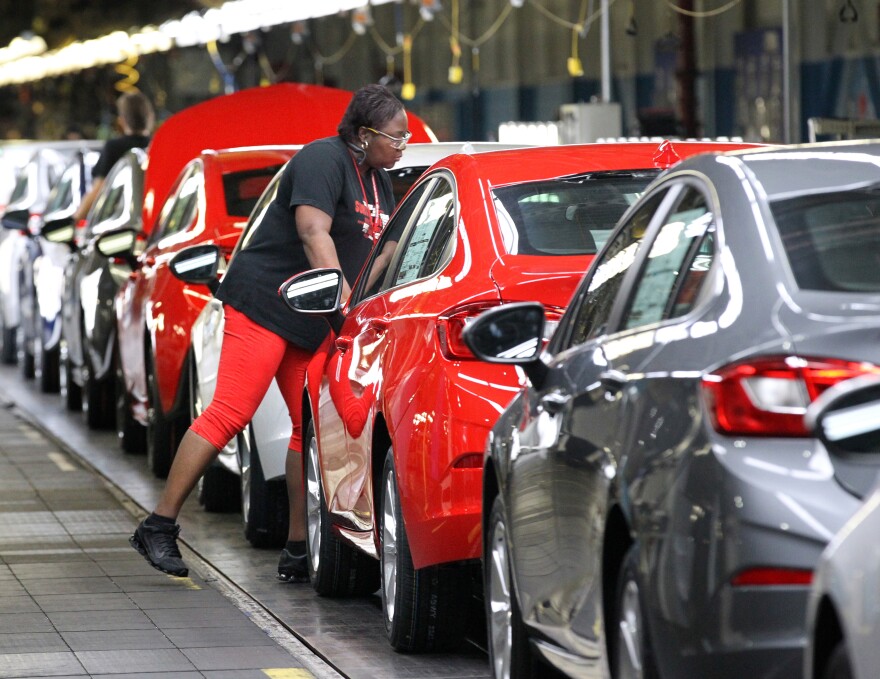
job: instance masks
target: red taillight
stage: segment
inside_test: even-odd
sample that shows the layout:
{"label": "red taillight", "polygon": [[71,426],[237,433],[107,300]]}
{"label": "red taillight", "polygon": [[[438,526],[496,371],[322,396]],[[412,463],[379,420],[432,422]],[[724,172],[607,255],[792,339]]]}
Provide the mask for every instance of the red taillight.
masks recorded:
{"label": "red taillight", "polygon": [[760,586],[808,586],[812,583],[813,572],[809,570],[798,569],[768,568],[754,568],[745,570],[734,576],[731,580],[731,584],[735,587]]}
{"label": "red taillight", "polygon": [[[466,304],[451,309],[441,315],[437,323],[437,332],[441,353],[449,360],[475,359],[473,355],[462,339],[462,333],[467,324],[485,310],[503,304],[499,301],[486,301]],[[557,326],[564,309],[545,306],[545,344]]]}
{"label": "red taillight", "polygon": [[830,359],[790,357],[773,357],[733,364],[704,377],[703,384],[714,426],[720,433],[740,435],[785,436],[809,436],[803,417],[809,403],[825,390],[840,381],[868,373],[879,373],[880,368],[871,364]]}

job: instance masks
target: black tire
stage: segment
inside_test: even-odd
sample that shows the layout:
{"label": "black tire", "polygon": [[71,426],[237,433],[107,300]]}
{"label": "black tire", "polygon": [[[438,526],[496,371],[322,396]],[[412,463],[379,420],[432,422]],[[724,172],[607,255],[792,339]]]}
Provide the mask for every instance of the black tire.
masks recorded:
{"label": "black tire", "polygon": [[123,451],[128,453],[139,454],[146,452],[146,428],[132,416],[131,400],[125,385],[124,375],[119,360],[119,354],[117,350],[114,366],[114,400],[115,426],[120,445]]}
{"label": "black tire", "polygon": [[310,580],[315,590],[319,595],[331,597],[360,596],[374,593],[380,587],[379,561],[343,542],[335,535],[326,505],[318,460],[317,443],[313,422],[309,421],[305,439],[305,464],[307,551]]}
{"label": "black tire", "polygon": [[66,408],[71,411],[78,411],[82,409],[82,391],[80,386],[74,381],[73,374],[73,367],[71,363],[65,342],[62,339],[62,346],[60,352],[60,368],[59,372],[60,380],[60,391],[64,400]]}
{"label": "black tire", "polygon": [[487,625],[487,638],[491,671],[494,679],[533,679],[542,676],[544,667],[540,665],[531,650],[528,633],[519,606],[510,568],[509,540],[506,514],[501,496],[496,496],[490,507],[484,547],[484,596]]}
{"label": "black tire", "polygon": [[[606,627],[609,631],[611,646],[610,662],[613,679],[632,676],[640,676],[644,679],[659,679],[647,623],[644,613],[645,609],[643,592],[638,570],[638,549],[636,545],[631,545],[620,567],[614,604],[613,618]],[[632,667],[634,663],[627,649],[635,649],[639,654],[638,663],[641,667],[641,675],[635,675]],[[628,635],[628,644],[623,638]]]}
{"label": "black tire", "polygon": [[40,391],[44,393],[57,393],[60,388],[60,351],[58,343],[50,350],[45,349],[43,329],[40,327],[34,341],[36,369]]}
{"label": "black tire", "polygon": [[17,361],[17,327],[8,328],[4,325],[0,334],[2,337],[2,347],[0,347],[0,362],[9,365],[14,365]]}
{"label": "black tire", "polygon": [[18,359],[19,366],[23,378],[27,380],[34,379],[36,371],[35,355],[27,339],[25,330],[20,326],[19,338],[17,344],[20,349]]}
{"label": "black tire", "polygon": [[468,611],[473,594],[470,573],[467,569],[454,565],[433,566],[416,570],[413,565],[401,509],[392,449],[388,449],[382,476],[380,526],[381,544],[381,583],[383,617],[388,641],[395,650],[403,652],[422,652],[447,650],[460,645],[467,630],[461,619],[462,611]]}
{"label": "black tire", "polygon": [[821,674],[821,679],[853,679],[854,676],[846,645],[845,641],[841,639],[836,644],[830,654]]}
{"label": "black tire", "polygon": [[146,439],[147,465],[156,477],[165,478],[169,471],[175,454],[184,434],[190,423],[188,404],[181,408],[185,415],[169,416],[163,411],[159,394],[156,375],[151,350],[147,347],[145,359],[148,392],[150,403],[148,411],[148,421]]}
{"label": "black tire", "polygon": [[114,428],[115,423],[115,403],[114,384],[112,379],[108,377],[97,379],[94,374],[94,369],[88,356],[85,336],[82,341],[83,350],[85,354],[84,358],[82,398],[82,407],[88,427],[93,430]]}
{"label": "black tire", "polygon": [[[29,296],[22,296],[21,291],[25,290],[26,283],[23,279],[20,283],[20,308],[22,312],[18,336],[18,348],[19,352],[18,361],[23,379],[34,379],[36,372],[35,350],[34,346],[37,341],[39,310],[36,304],[36,296],[34,292]],[[30,309],[29,314],[25,313],[24,309]]]}
{"label": "black tire", "polygon": [[249,426],[238,437],[243,468],[241,478],[242,517],[245,537],[252,546],[259,548],[279,548],[285,545],[288,533],[289,516],[287,490],[284,482],[267,482],[264,477],[259,457],[259,452],[254,444],[253,437]]}
{"label": "black tire", "polygon": [[199,482],[198,489],[198,501],[208,513],[230,513],[238,511],[241,506],[240,485],[239,478],[217,462],[213,462],[206,470]]}

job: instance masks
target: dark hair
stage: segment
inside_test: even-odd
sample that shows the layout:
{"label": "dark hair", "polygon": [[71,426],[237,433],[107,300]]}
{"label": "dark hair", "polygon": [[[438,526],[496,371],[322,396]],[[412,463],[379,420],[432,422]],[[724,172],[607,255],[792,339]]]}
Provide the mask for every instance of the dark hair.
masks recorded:
{"label": "dark hair", "polygon": [[340,137],[344,140],[356,144],[358,137],[358,130],[362,127],[371,127],[377,129],[392,119],[404,108],[402,102],[387,88],[378,84],[369,84],[356,91],[345,112],[337,130]]}
{"label": "dark hair", "polygon": [[148,135],[153,128],[155,117],[153,108],[148,98],[139,91],[123,93],[117,100],[116,105],[119,114],[133,133]]}

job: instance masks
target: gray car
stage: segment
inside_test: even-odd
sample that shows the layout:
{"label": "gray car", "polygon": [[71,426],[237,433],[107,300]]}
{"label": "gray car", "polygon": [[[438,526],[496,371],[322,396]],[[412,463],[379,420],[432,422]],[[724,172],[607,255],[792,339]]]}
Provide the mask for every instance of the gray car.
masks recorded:
{"label": "gray car", "polygon": [[681,162],[657,180],[624,217],[583,280],[549,344],[541,352],[542,305],[526,302],[486,311],[465,331],[470,348],[484,360],[521,365],[528,377],[488,437],[484,473],[484,570],[491,660],[495,677],[532,677],[546,661],[571,676],[694,678],[800,677],[806,632],[805,613],[812,574],[824,546],[860,505],[877,476],[878,460],[830,453],[805,427],[803,415],[810,401],[839,380],[879,370],[880,345],[880,144],[855,143],[766,149],[696,157]]}

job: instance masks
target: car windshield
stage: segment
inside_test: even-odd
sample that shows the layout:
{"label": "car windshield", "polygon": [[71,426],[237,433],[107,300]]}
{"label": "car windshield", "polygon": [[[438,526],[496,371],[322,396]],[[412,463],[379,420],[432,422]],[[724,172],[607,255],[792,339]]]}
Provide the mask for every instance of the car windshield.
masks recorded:
{"label": "car windshield", "polygon": [[875,187],[805,195],[771,202],[770,206],[797,284],[802,289],[827,291],[880,292],[880,188]]}
{"label": "car windshield", "polygon": [[652,179],[658,175],[657,171],[615,171],[591,173],[535,182],[528,182],[494,189],[493,197],[506,249],[509,254],[532,255],[584,255],[597,253],[602,247],[621,216],[638,198]]}

